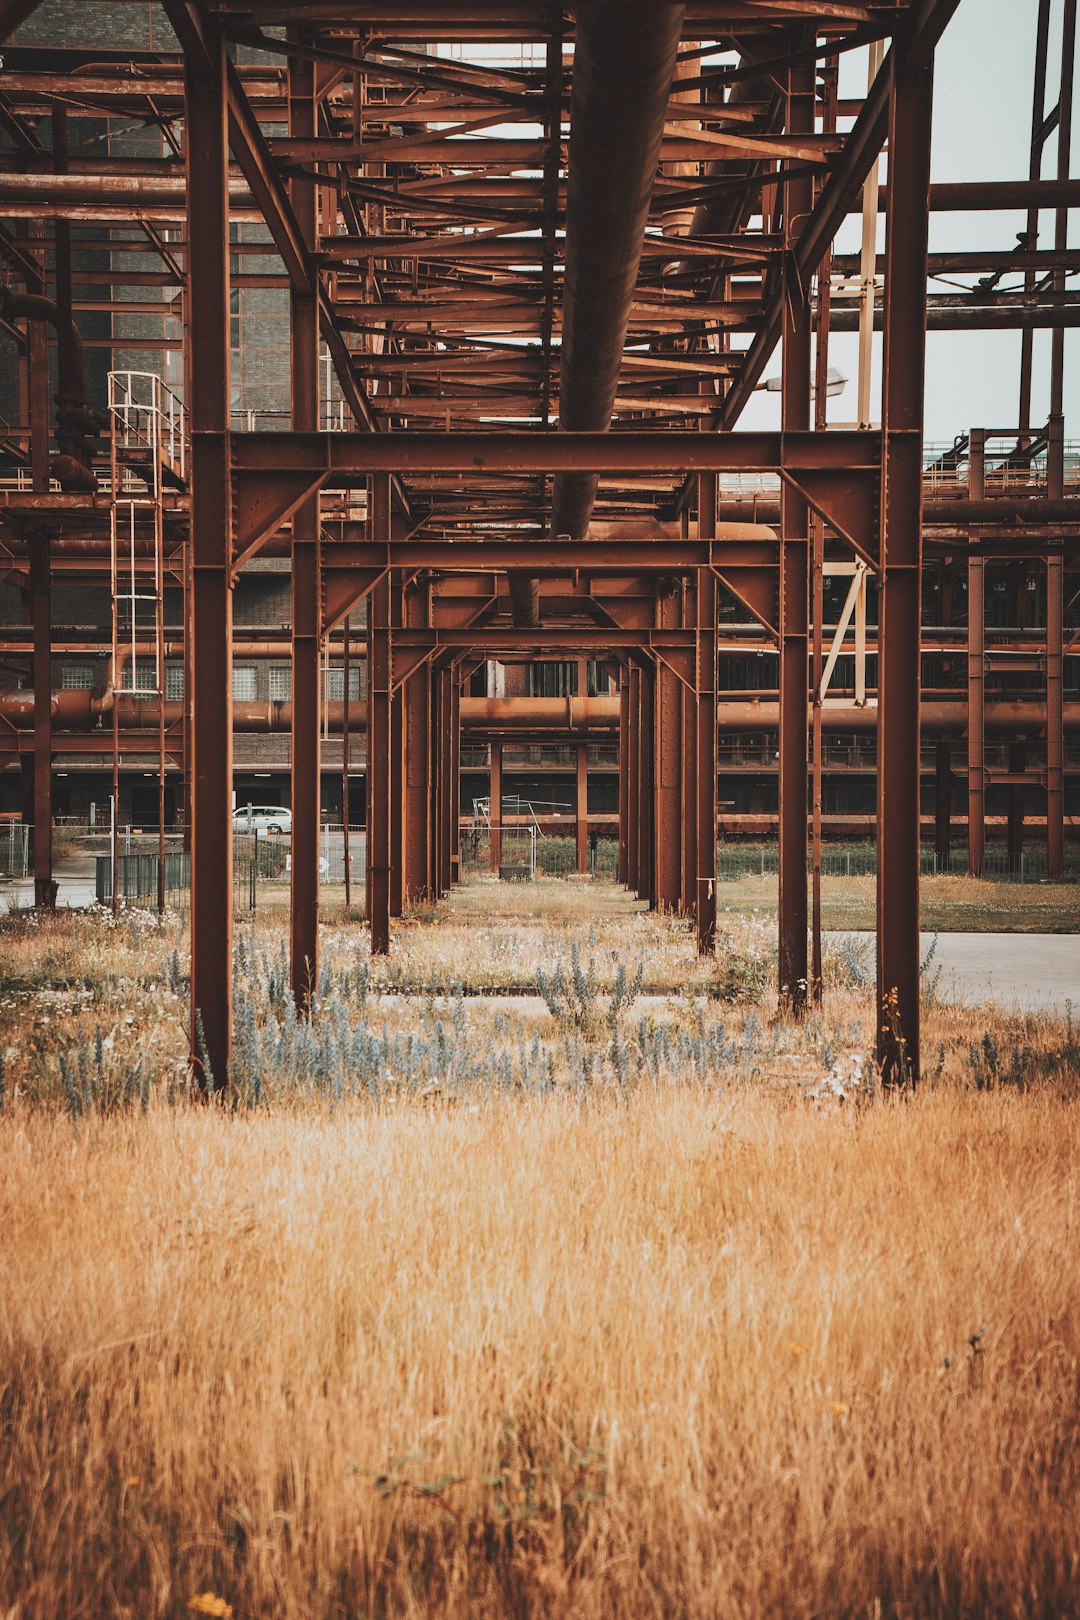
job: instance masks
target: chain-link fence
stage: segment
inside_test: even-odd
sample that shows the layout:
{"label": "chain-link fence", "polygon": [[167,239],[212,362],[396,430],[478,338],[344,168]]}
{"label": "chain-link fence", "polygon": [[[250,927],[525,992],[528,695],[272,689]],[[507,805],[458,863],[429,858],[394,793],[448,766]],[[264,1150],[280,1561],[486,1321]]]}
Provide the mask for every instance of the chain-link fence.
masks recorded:
{"label": "chain-link fence", "polygon": [[24,879],[28,876],[29,866],[29,827],[17,822],[0,822],[0,877],[18,880]]}
{"label": "chain-link fence", "polygon": [[539,846],[549,841],[539,838],[535,828],[515,825],[493,825],[483,823],[462,829],[460,854],[462,875],[476,876],[488,873],[495,875],[495,864],[497,860],[499,878],[505,881],[533,881],[537,875]]}
{"label": "chain-link fence", "polygon": [[[719,845],[717,852],[717,877],[722,880],[735,880],[749,876],[776,876],[778,872],[778,850],[776,845]],[[1023,882],[1044,882],[1047,878],[1047,858],[1045,849],[1033,846],[1013,858],[1004,846],[988,846],[984,859],[984,876],[989,879]],[[872,843],[853,845],[827,845],[822,847],[821,870],[825,877],[873,876],[876,872],[876,849]],[[921,852],[922,875],[967,875],[968,858],[965,846],[953,846],[947,864],[941,862],[935,850],[924,847]],[[1065,881],[1080,882],[1080,851],[1071,851],[1066,855]]]}

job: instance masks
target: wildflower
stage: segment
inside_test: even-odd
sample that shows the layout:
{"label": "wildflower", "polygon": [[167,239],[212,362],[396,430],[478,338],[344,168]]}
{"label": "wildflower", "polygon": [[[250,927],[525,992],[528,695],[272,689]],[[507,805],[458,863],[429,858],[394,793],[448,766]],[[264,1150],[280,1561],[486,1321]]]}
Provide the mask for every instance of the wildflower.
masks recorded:
{"label": "wildflower", "polygon": [[220,1620],[233,1620],[233,1607],[224,1599],[208,1591],[191,1597],[187,1605],[189,1611],[204,1615],[220,1617]]}
{"label": "wildflower", "polygon": [[797,1357],[810,1353],[811,1348],[808,1344],[800,1342],[794,1342],[789,1347],[792,1354]]}
{"label": "wildflower", "polygon": [[142,1482],[141,1476],[130,1476],[125,1481],[125,1488],[130,1489],[140,1486]]}
{"label": "wildflower", "polygon": [[837,1416],[844,1416],[849,1412],[850,1408],[847,1402],[840,1400],[834,1400],[830,1402],[830,1409],[833,1414]]}

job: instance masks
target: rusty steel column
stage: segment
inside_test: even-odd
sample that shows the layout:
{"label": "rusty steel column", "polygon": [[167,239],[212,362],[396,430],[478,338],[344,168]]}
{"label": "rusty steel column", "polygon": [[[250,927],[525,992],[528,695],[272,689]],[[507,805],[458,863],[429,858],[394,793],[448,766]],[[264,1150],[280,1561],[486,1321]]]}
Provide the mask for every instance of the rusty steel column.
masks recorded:
{"label": "rusty steel column", "polygon": [[642,677],[640,668],[632,663],[627,670],[627,795],[626,818],[627,866],[626,884],[640,898],[640,795],[639,784],[640,768],[641,702],[640,698]]}
{"label": "rusty steel column", "polygon": [[1064,875],[1064,812],[1063,655],[1063,560],[1061,555],[1047,558],[1047,608],[1046,793],[1048,878],[1061,879]]}
{"label": "rusty steel column", "polygon": [[[697,573],[696,701],[696,896],[697,948],[701,955],[715,951],[717,899],[716,891],[717,751],[717,578],[711,568],[703,567]],[[715,536],[717,480],[715,472],[698,476],[698,538],[712,540]]]}
{"label": "rusty steel column", "polygon": [[[658,659],[654,679],[653,746],[653,869],[655,873],[655,904],[664,910],[677,911],[680,903],[681,875],[680,837],[682,828],[681,784],[682,780],[681,715],[680,682],[668,663]],[[676,598],[663,595],[656,600],[656,624],[662,628],[676,628],[678,615]]]}
{"label": "rusty steel column", "polygon": [[588,808],[588,745],[584,741],[577,744],[576,757],[576,795],[575,800],[576,822],[576,858],[578,875],[587,875],[589,871]]}
{"label": "rusty steel column", "polygon": [[618,849],[617,880],[621,885],[629,886],[629,820],[630,692],[629,677],[626,668],[620,665],[619,676],[619,691],[618,766],[619,770],[618,787]]}
{"label": "rusty steel column", "polygon": [[450,841],[450,886],[460,881],[460,744],[461,732],[460,717],[461,685],[459,669],[456,665],[451,671],[449,710],[450,734],[449,763]]}
{"label": "rusty steel column", "polygon": [[[388,574],[382,575],[368,597],[367,626],[368,639],[367,744],[367,860],[369,906],[368,913],[372,956],[388,954],[390,947],[391,789],[391,689],[392,683],[391,588]],[[377,474],[371,480],[372,533],[384,536],[390,534],[391,496],[389,475]]]}
{"label": "rusty steel column", "polygon": [[[431,849],[431,677],[429,664],[425,663],[404,682],[403,695],[404,712],[406,801],[404,858],[405,862],[404,890],[407,903],[428,902],[433,896],[434,886]],[[408,625],[420,627],[425,623],[427,590],[411,589],[405,596],[405,615]]]}
{"label": "rusty steel column", "polygon": [[[291,988],[298,1013],[308,1010],[318,977],[319,850],[321,769],[320,754],[320,624],[321,602],[319,526],[319,497],[317,493],[302,503],[292,517],[292,693],[291,772],[292,820],[290,939]],[[293,285],[290,292],[291,424],[293,431],[315,431],[319,424],[319,325],[316,299]],[[289,60],[289,125],[292,138],[313,138],[317,121],[313,62],[302,59]],[[317,190],[307,178],[290,180],[290,199],[306,248],[314,248],[317,217]],[[305,42],[299,30],[289,30],[292,44]]]}
{"label": "rusty steel column", "polygon": [[34,902],[36,908],[50,910],[55,907],[57,887],[52,874],[52,796],[51,584],[49,542],[47,537],[34,537],[28,545],[33,645],[33,678]]}
{"label": "rusty steel column", "polygon": [[[404,752],[405,742],[403,689],[399,686],[391,693],[390,708],[390,916],[401,918],[403,913],[405,897],[405,860],[406,814],[405,793],[406,781]],[[404,592],[401,573],[391,574],[390,592],[392,628],[402,628],[404,623]]]}
{"label": "rusty steel column", "polygon": [[452,711],[451,683],[453,676],[453,670],[442,666],[438,672],[436,683],[436,744],[435,757],[437,764],[435,791],[437,869],[437,892],[440,897],[448,893],[452,883],[451,733]]}
{"label": "rusty steel column", "polygon": [[1023,776],[1026,769],[1026,749],[1023,741],[1015,741],[1008,746],[1008,772],[1011,779],[1008,786],[1007,839],[1007,864],[1009,873],[1015,875],[1022,871],[1026,794]]}
{"label": "rusty steel column", "polygon": [[656,799],[655,779],[656,775],[655,724],[656,701],[655,674],[651,671],[642,673],[640,691],[640,706],[638,794],[640,831],[639,840],[639,869],[637,891],[640,897],[646,900],[651,910],[658,905],[657,871],[653,837],[653,829]]}
{"label": "rusty steel column", "polygon": [[[808,806],[807,712],[809,653],[809,513],[804,499],[785,481],[781,489],[780,602],[779,863],[779,989],[781,1003],[798,1014],[806,1005],[808,982],[807,810]],[[782,326],[782,428],[784,432],[810,429],[812,311],[809,287],[790,286]],[[814,69],[799,65],[787,71],[787,130],[792,136],[814,132]],[[813,207],[812,177],[789,182],[784,191],[784,229],[790,264],[794,262],[793,247]]]}
{"label": "rusty steel column", "polygon": [[[680,734],[682,742],[682,772],[680,784],[680,914],[696,916],[697,878],[697,814],[696,805],[697,783],[697,695],[696,671],[698,637],[697,614],[696,575],[682,581],[680,624],[694,637],[695,653],[694,681],[679,681],[680,710]],[[688,534],[689,509],[683,513],[683,530]]]}
{"label": "rusty steel column", "polygon": [[501,869],[502,776],[502,743],[492,741],[490,746],[489,795],[490,847],[489,854],[490,868],[497,876]]}
{"label": "rusty steel column", "polygon": [[950,869],[951,847],[951,810],[952,786],[951,744],[947,738],[939,738],[936,747],[935,837],[935,848],[938,870],[947,874]]}
{"label": "rusty steel column", "polygon": [[[368,911],[372,956],[385,956],[390,950],[390,581],[384,577],[377,584],[368,599]],[[390,482],[381,474],[372,480],[376,510],[382,507],[389,518]],[[388,533],[384,528],[377,528],[377,533]]]}
{"label": "rusty steel column", "polygon": [[888,210],[886,227],[879,594],[877,860],[877,921],[878,1055],[885,1085],[918,1081],[920,1069],[919,879],[920,875],[920,643],[922,563],[922,430],[924,395],[928,210],[933,74],[932,65],[898,72],[890,109]]}
{"label": "rusty steel column", "polygon": [[968,870],[970,876],[983,877],[985,857],[985,564],[982,556],[969,556],[967,565],[968,593],[967,692],[967,760]]}
{"label": "rusty steel column", "polygon": [[192,658],[191,1048],[196,1084],[204,1091],[227,1086],[232,1030],[232,770],[233,748],[231,643],[232,639],[230,417],[229,233],[226,56],[223,36],[214,31],[208,37],[209,64],[187,57],[185,82],[190,330],[191,514],[192,589],[189,637],[198,655]]}
{"label": "rusty steel column", "polygon": [[349,826],[350,814],[350,692],[351,667],[350,660],[351,614],[346,614],[343,627],[342,777],[343,871],[346,909],[350,908],[352,897],[351,872],[351,851]]}

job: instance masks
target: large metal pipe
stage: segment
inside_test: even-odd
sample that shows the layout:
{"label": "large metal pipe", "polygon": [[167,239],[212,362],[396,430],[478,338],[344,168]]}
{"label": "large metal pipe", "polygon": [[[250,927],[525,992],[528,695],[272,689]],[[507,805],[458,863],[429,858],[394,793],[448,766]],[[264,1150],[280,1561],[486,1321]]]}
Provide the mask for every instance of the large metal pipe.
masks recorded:
{"label": "large metal pipe", "polygon": [[[566,248],[559,411],[559,429],[606,431],[610,425],[682,28],[684,5],[650,0],[584,0],[577,10],[567,185]],[[592,472],[556,476],[553,489],[551,533],[579,539],[586,535],[599,479]],[[512,572],[509,584],[516,624],[537,624],[539,617],[539,586],[536,578]]]}
{"label": "large metal pipe", "polygon": [[[462,697],[461,718],[463,729],[484,732],[529,732],[618,734],[619,697],[609,695],[588,698],[552,699]],[[92,731],[112,712],[113,693],[96,696],[85,690],[65,690],[52,693],[51,712],[56,728],[71,732]],[[989,732],[1039,735],[1046,729],[1045,703],[1004,700],[985,703],[985,728]],[[721,734],[751,730],[775,731],[779,723],[779,707],[776,698],[751,699],[718,702],[718,726]],[[288,732],[292,721],[292,705],[287,701],[238,701],[233,704],[234,730],[255,733]],[[921,703],[922,730],[928,734],[962,734],[968,725],[966,697],[953,700],[933,699]],[[825,707],[823,731],[872,735],[876,726],[876,707],[839,703]],[[121,691],[117,696],[121,727],[150,730],[158,724],[158,699]],[[33,695],[27,691],[0,693],[0,718],[19,730],[30,730],[33,723]],[[1063,724],[1066,732],[1080,732],[1080,700],[1063,704]],[[334,701],[325,705],[325,719],[330,732],[342,730],[344,702]],[[367,703],[350,701],[350,727],[366,729]],[[165,701],[166,725],[178,724],[182,717],[182,702]]]}

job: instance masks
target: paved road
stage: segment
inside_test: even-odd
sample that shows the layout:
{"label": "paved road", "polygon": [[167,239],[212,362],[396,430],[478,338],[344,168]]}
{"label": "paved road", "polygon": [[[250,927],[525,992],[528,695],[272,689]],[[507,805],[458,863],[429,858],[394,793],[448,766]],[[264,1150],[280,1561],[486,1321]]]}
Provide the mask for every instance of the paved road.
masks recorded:
{"label": "paved road", "polygon": [[[930,973],[942,968],[937,988],[940,999],[970,1005],[993,1003],[1002,1008],[1053,1012],[1065,1016],[1067,1000],[1080,1015],[1080,936],[1059,934],[941,933]],[[855,931],[848,936],[864,945],[868,964],[874,964],[874,935]],[[935,936],[927,932],[921,935],[921,949],[924,958]],[[845,936],[839,933],[826,936],[837,941]]]}

